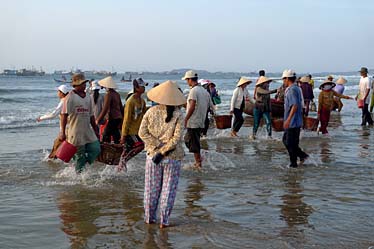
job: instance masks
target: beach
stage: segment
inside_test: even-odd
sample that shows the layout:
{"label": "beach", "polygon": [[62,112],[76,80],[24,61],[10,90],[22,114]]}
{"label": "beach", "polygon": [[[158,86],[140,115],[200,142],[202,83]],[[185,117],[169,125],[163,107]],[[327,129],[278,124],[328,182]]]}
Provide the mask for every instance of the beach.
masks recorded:
{"label": "beach", "polygon": [[[202,172],[193,170],[188,167],[193,161],[193,155],[186,150],[175,205],[170,219],[172,226],[161,231],[157,225],[145,225],[143,219],[143,202],[145,151],[129,161],[128,172],[119,172],[112,166],[95,163],[80,175],[76,174],[70,164],[45,160],[59,130],[58,119],[37,123],[36,118],[54,108],[58,103],[56,92],[57,85],[51,75],[43,77],[12,77],[0,76],[0,201],[0,248],[369,248],[374,247],[374,184],[374,128],[360,127],[361,113],[353,100],[343,100],[344,106],[341,114],[333,111],[328,129],[331,136],[318,136],[316,132],[302,131],[300,146],[311,156],[301,167],[294,169],[287,167],[289,160],[287,152],[282,142],[282,132],[273,132],[273,140],[266,139],[265,127],[259,128],[257,141],[247,140],[253,129],[247,125],[240,130],[238,139],[230,137],[230,130],[209,129],[207,138],[202,141],[204,159]],[[223,103],[218,107],[217,114],[228,114],[230,101],[237,79],[219,79],[213,79]],[[353,97],[357,94],[359,74],[346,76],[347,81],[345,94]],[[168,79],[177,80],[183,91],[189,87],[181,79],[181,75],[164,75],[157,78],[143,78],[148,82],[161,82]],[[114,79],[120,85],[119,90],[123,94],[131,90],[131,84],[120,82],[121,74]],[[324,79],[316,77],[314,93],[318,99],[318,87]],[[278,82],[270,84],[270,90],[280,86]],[[253,85],[249,85],[249,91],[253,96]]]}

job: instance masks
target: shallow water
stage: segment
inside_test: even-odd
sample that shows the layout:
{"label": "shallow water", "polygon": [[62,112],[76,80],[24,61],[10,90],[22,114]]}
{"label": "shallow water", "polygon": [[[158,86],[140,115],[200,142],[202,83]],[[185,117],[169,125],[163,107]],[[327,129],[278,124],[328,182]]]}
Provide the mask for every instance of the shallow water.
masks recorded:
{"label": "shallow water", "polygon": [[[44,160],[58,130],[57,120],[43,123],[35,123],[36,117],[57,104],[52,84],[43,79],[0,79],[0,97],[8,100],[12,94],[29,100],[15,104],[6,100],[0,106],[0,201],[0,248],[368,248],[374,246],[373,212],[374,208],[374,166],[373,153],[374,129],[359,127],[360,113],[353,101],[346,101],[342,113],[333,113],[329,129],[330,137],[320,136],[313,132],[302,132],[301,145],[311,157],[298,169],[288,169],[288,156],[281,140],[282,132],[274,132],[274,140],[266,139],[264,127],[259,130],[259,140],[251,141],[247,138],[252,127],[244,127],[239,131],[240,138],[230,138],[228,130],[209,130],[208,138],[202,141],[205,159],[202,172],[193,171],[188,166],[193,160],[193,155],[186,153],[174,208],[171,218],[172,227],[162,230],[155,225],[145,225],[143,221],[143,197],[145,154],[141,153],[130,162],[128,173],[118,172],[111,166],[96,163],[81,175],[75,175],[72,165]],[[223,90],[229,92],[223,80],[217,84]],[[21,93],[4,92],[9,89],[22,89]],[[35,84],[37,91],[28,92],[23,89],[31,89]],[[348,94],[353,95],[356,90],[353,85]],[[219,112],[224,112],[229,107],[223,106]],[[224,94],[223,99],[227,100],[231,97]]]}

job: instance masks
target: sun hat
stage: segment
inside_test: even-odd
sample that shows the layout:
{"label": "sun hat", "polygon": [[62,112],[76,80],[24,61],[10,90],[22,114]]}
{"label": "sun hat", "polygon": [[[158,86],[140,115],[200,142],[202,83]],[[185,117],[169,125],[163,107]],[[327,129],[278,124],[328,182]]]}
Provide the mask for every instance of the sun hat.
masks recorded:
{"label": "sun hat", "polygon": [[343,77],[339,77],[337,81],[334,83],[341,85],[345,84],[346,82],[347,84],[347,80]]}
{"label": "sun hat", "polygon": [[145,87],[147,84],[148,86],[148,84],[144,82],[142,78],[136,78],[138,79],[134,79],[133,82],[133,86],[136,87]]}
{"label": "sun hat", "polygon": [[260,76],[256,84],[256,86],[260,85],[267,82],[271,82],[273,80],[264,76]]}
{"label": "sun hat", "polygon": [[192,70],[190,70],[186,72],[184,78],[183,76],[182,80],[186,80],[186,79],[198,77],[198,74]]}
{"label": "sun hat", "polygon": [[72,78],[72,82],[71,84],[74,88],[74,86],[78,86],[84,83],[88,82],[88,80],[86,80],[84,74],[82,73],[75,73],[77,74],[73,74]]}
{"label": "sun hat", "polygon": [[213,87],[216,87],[216,84],[212,82],[210,82],[209,84],[208,82],[208,87],[211,85],[213,85]]}
{"label": "sun hat", "polygon": [[249,84],[253,81],[245,77],[241,77],[238,82],[237,85],[237,87],[241,87],[240,86],[247,83],[248,84]]}
{"label": "sun hat", "polygon": [[368,69],[365,67],[361,67],[360,71],[358,72],[364,73],[368,73]]}
{"label": "sun hat", "polygon": [[304,76],[300,78],[300,82],[305,83],[309,83],[310,81],[310,80],[309,76]]}
{"label": "sun hat", "polygon": [[296,74],[293,70],[289,69],[287,69],[283,71],[282,75],[282,79],[285,78],[291,78],[296,76]]}
{"label": "sun hat", "polygon": [[63,94],[67,94],[69,91],[69,87],[67,85],[63,84],[64,85],[60,85],[58,88],[58,90],[62,92]]}
{"label": "sun hat", "polygon": [[149,99],[157,103],[164,105],[177,106],[182,105],[186,103],[186,99],[183,94],[179,89],[179,88],[176,82],[169,80],[168,80],[155,87],[148,91],[147,96]]}
{"label": "sun hat", "polygon": [[99,85],[97,80],[93,80],[95,81],[92,81],[91,86],[91,88],[89,88],[93,91],[96,90],[100,90],[101,88]]}
{"label": "sun hat", "polygon": [[208,84],[213,83],[209,80],[205,79],[202,79],[198,80],[198,83],[202,85],[200,86],[204,86]]}
{"label": "sun hat", "polygon": [[335,78],[331,75],[329,75],[328,74],[327,79],[331,79],[331,81]]}
{"label": "sun hat", "polygon": [[332,86],[332,88],[336,86],[337,85],[333,82],[329,80],[325,80],[319,87],[319,89],[321,89],[325,86],[323,85],[331,84]]}
{"label": "sun hat", "polygon": [[99,85],[103,87],[108,88],[114,89],[118,88],[116,83],[114,81],[112,77],[110,76],[107,77],[99,81],[98,82]]}

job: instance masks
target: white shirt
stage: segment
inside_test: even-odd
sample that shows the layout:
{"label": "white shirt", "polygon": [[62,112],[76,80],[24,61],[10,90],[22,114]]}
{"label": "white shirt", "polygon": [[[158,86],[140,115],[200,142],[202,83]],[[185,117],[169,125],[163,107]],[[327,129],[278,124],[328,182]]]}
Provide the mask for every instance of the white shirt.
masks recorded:
{"label": "white shirt", "polygon": [[50,113],[48,113],[40,117],[40,120],[43,120],[52,119],[58,116],[61,112],[63,104],[63,99],[61,99],[59,103],[55,109]]}
{"label": "white shirt", "polygon": [[64,99],[64,103],[61,112],[63,114],[68,114],[68,120],[69,130],[67,136],[67,141],[72,144],[76,146],[80,146],[97,141],[97,138],[93,129],[90,121],[93,114],[90,96],[88,94],[83,98],[73,91],[71,91]]}
{"label": "white shirt", "polygon": [[230,111],[234,111],[234,108],[239,109],[240,109],[243,100],[243,96],[245,99],[249,98],[249,100],[253,103],[255,102],[251,99],[248,91],[247,88],[244,88],[244,90],[240,87],[236,87],[236,88],[233,92],[233,97],[232,95],[231,102]]}
{"label": "white shirt", "polygon": [[[361,76],[359,86],[359,99],[361,99],[363,100],[366,94],[366,91],[371,88],[370,79],[368,76],[364,78],[364,77]],[[370,102],[370,93],[366,99],[365,104],[369,104]]]}

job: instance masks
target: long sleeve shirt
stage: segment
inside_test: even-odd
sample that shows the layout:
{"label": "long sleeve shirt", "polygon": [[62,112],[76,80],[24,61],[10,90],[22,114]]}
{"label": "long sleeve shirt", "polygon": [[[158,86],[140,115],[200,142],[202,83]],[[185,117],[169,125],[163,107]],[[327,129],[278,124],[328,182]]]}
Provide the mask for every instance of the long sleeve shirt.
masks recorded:
{"label": "long sleeve shirt", "polygon": [[144,114],[145,114],[146,110],[146,104],[145,102],[142,98],[138,99],[136,99],[133,94],[127,101],[125,105],[123,121],[122,127],[122,131],[121,135],[124,137],[128,135],[138,135],[139,128]]}
{"label": "long sleeve shirt", "polygon": [[174,110],[172,119],[168,123],[164,122],[167,115],[166,106],[162,105],[156,105],[158,106],[151,107],[146,113],[143,118],[140,126],[139,133],[140,138],[144,141],[145,145],[145,150],[147,151],[147,155],[152,157],[159,152],[164,154],[169,151],[172,151],[165,157],[175,160],[179,160],[183,159],[184,155],[184,150],[182,146],[183,122],[184,118],[182,112],[177,108]]}
{"label": "long sleeve shirt", "polygon": [[318,100],[318,113],[320,113],[321,109],[324,108],[331,110],[333,110],[332,109],[334,105],[334,96],[337,97],[347,99],[351,98],[348,96],[337,93],[335,91],[331,90],[322,90],[319,95]]}
{"label": "long sleeve shirt", "polygon": [[256,93],[255,97],[256,97],[255,103],[255,107],[259,109],[264,112],[270,112],[271,110],[271,103],[270,94],[276,93],[277,91],[277,89],[273,90],[270,91],[270,90],[262,88],[261,86],[257,86],[256,89]]}
{"label": "long sleeve shirt", "polygon": [[62,98],[59,103],[55,109],[50,113],[48,113],[40,117],[40,120],[45,120],[52,119],[56,117],[61,113],[62,107],[64,102]]}
{"label": "long sleeve shirt", "polygon": [[232,111],[235,109],[233,108],[240,109],[240,108],[244,97],[244,101],[247,97],[253,104],[254,102],[254,101],[250,99],[250,97],[247,89],[245,87],[244,90],[240,87],[236,87],[236,88],[233,93],[233,95],[231,99],[230,111]]}

